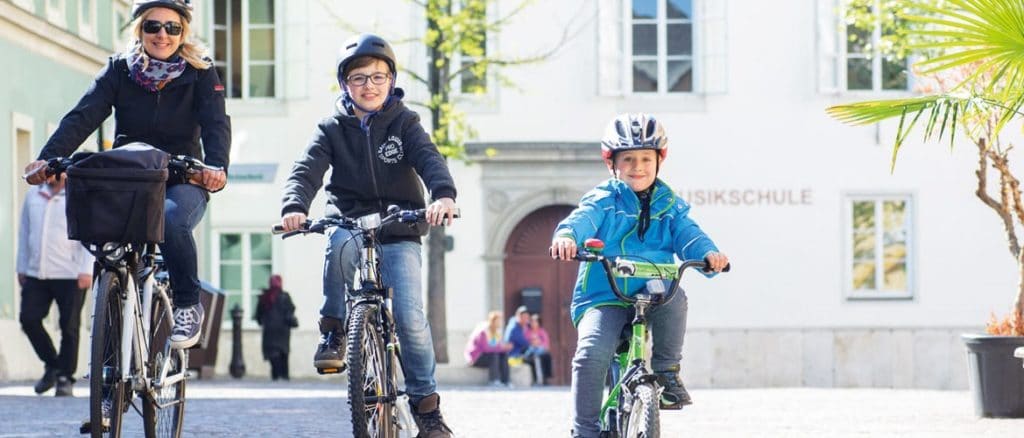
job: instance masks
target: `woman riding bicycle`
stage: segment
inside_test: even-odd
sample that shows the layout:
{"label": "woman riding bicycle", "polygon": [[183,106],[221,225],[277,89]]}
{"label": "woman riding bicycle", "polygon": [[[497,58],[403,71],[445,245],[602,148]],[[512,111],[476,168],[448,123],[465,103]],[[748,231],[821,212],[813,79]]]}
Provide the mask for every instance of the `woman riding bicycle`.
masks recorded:
{"label": "woman riding bicycle", "polygon": [[[426,221],[431,225],[450,224],[455,211],[456,189],[444,159],[420,124],[419,117],[402,103],[403,90],[395,87],[396,66],[394,53],[386,41],[375,35],[363,34],[351,38],[343,44],[337,64],[338,81],[343,91],[333,115],[320,121],[302,157],[297,160],[286,183],[282,212],[282,224],[285,231],[297,230],[306,220],[309,208],[329,168],[333,168],[327,188],[327,216],[343,215],[354,219],[374,212],[385,216],[388,205],[396,205],[404,209],[422,209],[425,203],[422,185],[426,186],[433,201],[426,209]],[[452,433],[441,417],[434,376],[435,364],[432,340],[421,297],[421,236],[426,230],[396,223],[381,230],[381,268],[384,282],[394,288],[394,309],[407,390],[421,437],[449,437]],[[345,342],[346,291],[352,286],[360,245],[349,230],[334,227],[330,232],[323,273],[323,292],[325,299],[319,324],[322,336],[314,357],[314,367],[341,371],[345,366]]]}
{"label": "woman riding bicycle", "polygon": [[[653,263],[671,263],[674,255],[681,260],[706,259],[715,272],[721,272],[729,261],[688,215],[689,205],[661,180],[656,178],[668,151],[668,142],[662,124],[653,117],[645,114],[618,115],[609,125],[602,139],[602,156],[612,176],[583,196],[578,207],[555,228],[551,254],[555,259],[572,260],[578,250],[577,243],[592,237],[607,242],[606,256],[625,254],[640,256]],[[632,308],[616,299],[603,271],[581,263],[570,310],[578,331],[578,341],[572,369],[573,418],[573,437],[598,437],[601,396],[604,380],[623,328],[632,320]],[[680,409],[691,402],[678,374],[686,322],[687,300],[681,289],[668,305],[655,308],[648,316],[653,340],[651,368],[665,380],[661,409]],[[634,282],[623,293],[635,293],[642,282]]]}
{"label": "woman riding bicycle", "polygon": [[[204,311],[199,301],[200,286],[193,229],[203,217],[209,197],[207,191],[219,191],[225,186],[230,146],[230,120],[225,113],[224,88],[204,49],[190,40],[191,0],[135,0],[133,7],[132,37],[125,52],[113,55],[75,107],[63,118],[35,161],[26,166],[25,173],[29,174],[46,164],[46,159],[70,155],[114,111],[116,126],[114,148],[134,142],[143,142],[174,155],[186,155],[202,159],[221,170],[202,170],[202,187],[177,181],[169,181],[166,193],[164,242],[159,245],[170,277],[175,310],[171,342],[173,348],[190,348],[199,340]],[[30,184],[42,183],[41,173],[28,178]]]}

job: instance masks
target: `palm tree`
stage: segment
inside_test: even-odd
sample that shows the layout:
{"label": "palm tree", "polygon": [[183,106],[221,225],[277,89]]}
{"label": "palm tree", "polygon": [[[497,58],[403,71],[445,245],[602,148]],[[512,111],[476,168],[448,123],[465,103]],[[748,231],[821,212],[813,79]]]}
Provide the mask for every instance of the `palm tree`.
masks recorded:
{"label": "palm tree", "polygon": [[[871,124],[899,117],[891,161],[892,170],[901,146],[918,122],[924,126],[924,139],[940,141],[947,135],[952,148],[958,131],[977,147],[978,155],[976,196],[1001,218],[1009,250],[1018,266],[1018,288],[1013,310],[1002,334],[1024,335],[1024,255],[1017,234],[1017,229],[1024,229],[1024,208],[1019,180],[1010,167],[1010,153],[1014,145],[1001,141],[1000,134],[1009,122],[1018,123],[1024,101],[1024,0],[909,0],[907,9],[915,12],[901,17],[914,25],[910,30],[921,42],[912,48],[928,54],[917,66],[921,75],[931,76],[932,83],[920,97],[857,102],[828,108],[827,112],[838,120],[855,125]],[[989,173],[998,179],[989,184]]]}

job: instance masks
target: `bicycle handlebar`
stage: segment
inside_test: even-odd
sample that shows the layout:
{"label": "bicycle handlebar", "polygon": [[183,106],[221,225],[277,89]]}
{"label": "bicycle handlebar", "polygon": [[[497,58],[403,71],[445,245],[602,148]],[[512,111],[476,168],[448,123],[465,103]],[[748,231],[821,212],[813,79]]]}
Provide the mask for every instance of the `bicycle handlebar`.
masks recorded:
{"label": "bicycle handlebar", "polygon": [[[181,171],[187,176],[189,181],[202,187],[200,173],[205,170],[214,171],[223,171],[222,167],[207,165],[200,160],[196,158],[184,155],[170,155],[168,163],[168,169]],[[26,180],[42,172],[47,177],[58,175],[65,172],[73,163],[70,158],[60,157],[57,157],[46,160],[46,165],[40,167],[33,171],[23,175],[22,179]]]}
{"label": "bicycle handlebar", "polygon": [[[626,257],[609,258],[603,255],[591,253],[581,249],[573,259],[583,262],[599,262],[603,266],[609,283],[614,294],[622,301],[629,303],[635,303],[638,299],[626,295],[620,290],[614,276],[615,271],[621,272],[632,267],[626,268]],[[711,272],[708,268],[708,264],[706,260],[685,260],[679,265],[676,276],[673,280],[664,298],[659,304],[667,304],[674,296],[681,280],[684,271],[689,268],[694,268],[699,269],[703,272]],[[729,272],[731,269],[731,264],[727,264],[720,272]],[[635,262],[628,262],[631,264]]]}
{"label": "bicycle handlebar", "polygon": [[[426,221],[426,209],[402,210],[397,206],[391,204],[388,208],[388,215],[379,221],[373,220],[368,220],[369,223],[361,224],[367,218],[374,216],[373,214],[365,216],[359,219],[353,219],[345,216],[335,217],[326,217],[314,220],[308,219],[296,230],[286,232],[282,224],[273,224],[271,231],[273,235],[281,235],[283,239],[299,234],[317,233],[322,234],[328,229],[334,227],[339,227],[351,230],[369,231],[395,222],[412,224]],[[461,217],[457,209],[453,217]]]}

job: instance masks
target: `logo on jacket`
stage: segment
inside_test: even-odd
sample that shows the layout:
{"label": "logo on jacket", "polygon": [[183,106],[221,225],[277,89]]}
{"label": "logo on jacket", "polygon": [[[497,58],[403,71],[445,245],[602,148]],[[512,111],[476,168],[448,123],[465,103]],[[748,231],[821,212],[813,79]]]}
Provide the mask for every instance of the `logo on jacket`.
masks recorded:
{"label": "logo on jacket", "polygon": [[397,164],[404,156],[404,150],[402,146],[402,140],[396,136],[389,136],[387,140],[378,147],[378,158],[388,164]]}

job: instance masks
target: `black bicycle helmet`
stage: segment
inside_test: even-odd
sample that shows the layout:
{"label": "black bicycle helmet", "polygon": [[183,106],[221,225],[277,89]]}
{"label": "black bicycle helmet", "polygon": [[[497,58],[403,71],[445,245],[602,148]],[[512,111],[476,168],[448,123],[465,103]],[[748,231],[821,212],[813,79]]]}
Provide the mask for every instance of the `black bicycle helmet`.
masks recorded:
{"label": "black bicycle helmet", "polygon": [[610,122],[601,141],[602,157],[606,159],[611,159],[615,153],[626,150],[656,150],[663,161],[667,156],[668,148],[668,141],[663,125],[651,115],[640,113],[636,114],[620,114]]}
{"label": "black bicycle helmet", "polygon": [[340,80],[344,79],[341,76],[350,62],[359,57],[366,56],[371,56],[382,60],[386,62],[392,74],[396,74],[396,68],[395,55],[390,45],[382,38],[376,35],[365,33],[350,38],[344,42],[337,58],[337,74]]}
{"label": "black bicycle helmet", "polygon": [[191,22],[191,13],[193,9],[191,0],[135,0],[132,9],[132,21],[141,16],[145,11],[155,7],[164,7],[174,10],[180,14],[187,22]]}

